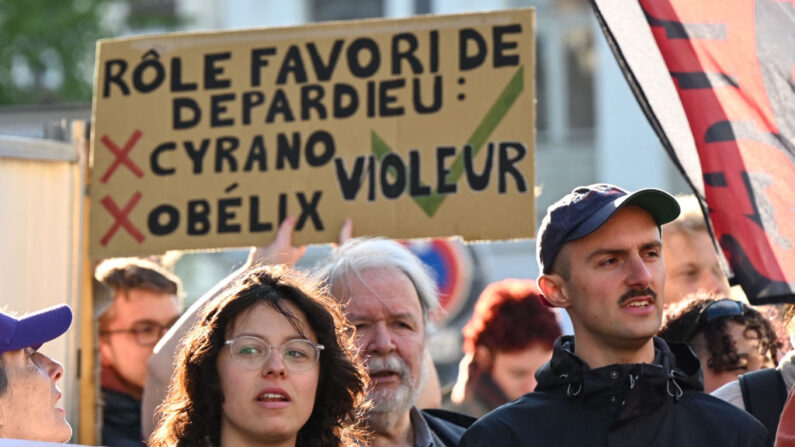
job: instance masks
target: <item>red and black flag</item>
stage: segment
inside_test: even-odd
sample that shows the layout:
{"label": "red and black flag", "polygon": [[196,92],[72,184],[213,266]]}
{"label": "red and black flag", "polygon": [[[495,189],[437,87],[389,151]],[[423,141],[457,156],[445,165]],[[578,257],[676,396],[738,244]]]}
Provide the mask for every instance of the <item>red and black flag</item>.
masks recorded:
{"label": "red and black flag", "polygon": [[795,301],[795,64],[795,0],[641,0],[637,2],[622,0],[591,0],[602,28],[636,97],[667,151],[707,207],[714,235],[733,270],[735,284],[739,282],[752,304]]}

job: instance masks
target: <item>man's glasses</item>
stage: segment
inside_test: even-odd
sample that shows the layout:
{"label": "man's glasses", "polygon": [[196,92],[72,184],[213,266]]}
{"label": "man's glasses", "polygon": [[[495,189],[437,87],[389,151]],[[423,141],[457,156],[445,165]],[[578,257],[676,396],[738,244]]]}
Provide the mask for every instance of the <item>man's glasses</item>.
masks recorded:
{"label": "man's glasses", "polygon": [[299,372],[309,370],[318,362],[320,352],[325,347],[305,339],[292,339],[278,346],[269,345],[257,336],[240,336],[224,342],[229,348],[233,359],[244,368],[248,370],[261,370],[269,360],[274,348],[280,353],[285,368],[292,372]]}
{"label": "man's glasses", "polygon": [[135,340],[140,346],[147,347],[154,346],[163,336],[173,324],[173,322],[164,325],[154,322],[146,321],[144,322],[136,322],[128,329],[124,329],[101,331],[99,335],[108,335],[122,333],[127,333],[132,334]]}

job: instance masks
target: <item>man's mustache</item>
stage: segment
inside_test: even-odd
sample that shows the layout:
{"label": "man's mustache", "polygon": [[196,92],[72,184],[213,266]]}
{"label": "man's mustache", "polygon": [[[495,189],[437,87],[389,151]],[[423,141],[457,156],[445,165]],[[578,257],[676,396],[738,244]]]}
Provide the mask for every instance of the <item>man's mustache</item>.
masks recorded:
{"label": "man's mustache", "polygon": [[366,364],[368,372],[371,375],[383,372],[396,372],[401,378],[402,381],[408,376],[408,365],[400,358],[396,356],[381,357],[381,356],[368,357]]}
{"label": "man's mustache", "polygon": [[640,290],[638,289],[633,289],[627,292],[621,296],[618,302],[619,306],[623,304],[627,301],[633,298],[647,296],[651,296],[656,302],[657,294],[652,289],[647,287],[648,288]]}

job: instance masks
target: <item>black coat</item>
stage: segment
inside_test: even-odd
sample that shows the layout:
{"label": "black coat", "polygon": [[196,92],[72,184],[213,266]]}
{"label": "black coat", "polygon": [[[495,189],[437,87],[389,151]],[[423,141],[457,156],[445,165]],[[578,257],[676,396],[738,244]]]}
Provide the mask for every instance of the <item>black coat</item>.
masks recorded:
{"label": "black coat", "polygon": [[129,395],[106,388],[102,388],[102,394],[104,403],[102,431],[102,445],[112,447],[140,447],[144,445],[142,438],[141,423],[141,401]]}
{"label": "black coat", "polygon": [[656,358],[654,364],[619,364],[590,370],[574,353],[574,337],[564,336],[556,341],[552,359],[536,373],[538,384],[535,391],[497,409],[477,421],[463,436],[459,447],[511,446],[695,446],[746,447],[771,445],[770,439],[764,427],[749,414],[703,392],[703,380],[698,360],[687,345],[670,343],[670,347],[662,339],[654,338]]}
{"label": "black coat", "polygon": [[465,430],[475,421],[475,418],[462,414],[440,409],[428,409],[420,411],[423,418],[424,418],[430,429],[445,447],[455,447],[458,443]]}

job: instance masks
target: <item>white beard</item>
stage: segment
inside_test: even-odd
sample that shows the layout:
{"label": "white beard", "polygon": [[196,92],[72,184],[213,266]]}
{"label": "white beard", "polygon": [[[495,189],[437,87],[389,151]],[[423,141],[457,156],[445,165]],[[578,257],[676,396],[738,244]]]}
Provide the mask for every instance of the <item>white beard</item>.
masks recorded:
{"label": "white beard", "polygon": [[421,362],[421,376],[418,384],[414,385],[408,366],[404,360],[394,354],[388,357],[372,357],[367,361],[368,371],[374,372],[385,370],[398,372],[400,380],[400,386],[395,389],[379,390],[373,386],[368,395],[373,404],[368,416],[368,421],[375,433],[381,433],[390,431],[402,416],[406,415],[417,400],[428,375],[425,361]]}

